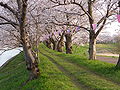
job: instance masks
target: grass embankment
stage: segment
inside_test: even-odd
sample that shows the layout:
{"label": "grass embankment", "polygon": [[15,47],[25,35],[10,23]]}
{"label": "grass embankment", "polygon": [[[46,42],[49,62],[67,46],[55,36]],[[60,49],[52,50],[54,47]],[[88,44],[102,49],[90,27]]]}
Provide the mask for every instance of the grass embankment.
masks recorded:
{"label": "grass embankment", "polygon": [[1,69],[0,70],[0,90],[20,90],[18,89],[27,90],[79,90],[71,81],[66,75],[65,77],[65,74],[60,71],[55,65],[44,56],[40,54],[39,57],[40,55],[40,65],[39,65],[41,72],[41,76],[36,80],[31,81],[25,86],[21,88],[20,89],[21,84],[27,80],[28,78],[28,73],[25,66],[25,62],[23,58],[23,53],[22,53],[18,55],[13,59],[4,67]]}
{"label": "grass embankment", "polygon": [[[78,78],[76,79],[80,82],[79,83],[89,88],[88,90],[90,89],[109,90],[118,90],[120,87],[113,82],[109,80],[104,79],[106,78],[100,77],[101,76],[94,74],[96,73],[91,72],[87,69],[86,69],[82,66],[86,66],[86,67],[91,69],[91,70],[99,72],[99,74],[103,75],[102,74],[102,72],[106,70],[105,66],[106,67],[113,66],[112,64],[108,64],[103,62],[97,61],[93,61],[95,62],[86,59],[84,55],[83,58],[80,54],[79,56],[77,55],[67,55],[63,53],[59,53],[51,50],[42,45],[40,46],[44,48],[44,50],[40,49],[42,50],[42,53],[46,54],[48,57],[49,59],[49,57],[53,59],[54,61],[60,65],[67,71],[72,75],[74,76],[72,77]],[[97,71],[98,69],[99,66],[99,71]],[[115,76],[111,77],[114,78],[114,77]],[[46,48],[46,52],[45,50]],[[109,72],[108,70],[107,72]],[[58,56],[55,56],[56,55]],[[80,57],[82,58],[79,58]],[[110,71],[110,68],[109,69]]]}
{"label": "grass embankment", "polygon": [[115,49],[115,44],[114,43],[112,44],[96,44],[96,46],[97,52],[102,53],[115,53],[116,52]]}
{"label": "grass embankment", "polygon": [[[113,58],[118,58],[120,56],[116,56],[116,54],[118,54],[116,50],[116,44],[114,43],[112,44],[96,44],[97,52],[99,53],[103,53],[103,55],[98,55],[96,56],[101,56]],[[104,53],[108,54],[108,55],[104,55]],[[110,54],[112,56],[108,56]],[[113,57],[112,55],[113,53]],[[114,55],[115,54],[115,57]]]}
{"label": "grass embankment", "polygon": [[[120,70],[115,70],[115,65],[113,64],[108,63],[96,60],[88,60],[86,56],[83,54],[87,53],[87,48],[80,46],[82,47],[80,47],[76,50],[78,50],[82,53],[80,54],[75,54],[69,55],[71,54],[66,55],[66,54],[53,51],[47,48],[46,49],[47,51],[64,59],[68,61],[76,64],[83,67],[84,68],[85,68],[101,76],[106,78],[107,79],[111,80],[113,82],[120,84]],[[42,46],[45,48],[43,45]]]}
{"label": "grass embankment", "polygon": [[21,83],[25,81],[26,80],[27,80],[28,73],[25,68],[25,63],[23,58],[23,54],[22,53],[18,55],[13,58],[12,57],[12,61],[11,59],[8,64],[2,68],[0,68],[0,90],[17,90],[17,89]]}
{"label": "grass embankment", "polygon": [[69,78],[65,76],[65,74],[58,69],[49,59],[44,56],[40,54],[39,57],[40,55],[40,64],[41,76],[37,79],[39,80],[34,80],[28,83],[24,88],[28,90],[79,90],[70,80]]}
{"label": "grass embankment", "polygon": [[[0,90],[20,90],[18,89],[27,90],[85,90],[83,89],[90,90],[92,89],[97,90],[119,90],[120,86],[117,84],[113,82],[115,82],[119,83],[120,81],[120,71],[115,71],[114,68],[115,65],[95,60],[96,61],[89,60],[88,61],[86,56],[87,54],[87,47],[85,46],[77,47],[77,49],[76,50],[74,45],[74,54],[71,55],[63,53],[56,52],[47,48],[42,44],[40,46],[40,52],[42,52],[43,54],[40,53],[39,56],[40,59],[39,64],[40,62],[39,67],[41,72],[41,76],[36,80],[31,81],[27,83],[28,84],[21,88],[20,89],[21,84],[27,80],[28,78],[28,72],[25,67],[25,62],[23,58],[23,53],[22,53],[18,55],[9,62],[5,67],[1,68],[0,69]],[[107,79],[111,79],[111,81],[109,80],[105,80]]]}

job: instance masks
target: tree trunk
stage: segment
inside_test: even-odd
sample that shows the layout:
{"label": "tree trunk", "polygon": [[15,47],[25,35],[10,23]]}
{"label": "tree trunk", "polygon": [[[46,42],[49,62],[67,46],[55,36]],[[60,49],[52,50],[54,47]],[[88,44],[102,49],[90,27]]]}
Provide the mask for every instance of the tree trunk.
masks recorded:
{"label": "tree trunk", "polygon": [[30,40],[25,27],[26,23],[26,19],[27,7],[27,0],[24,0],[22,7],[22,10],[20,18],[19,16],[20,30],[20,34],[21,42],[23,46],[23,49],[26,62],[27,68],[30,72],[30,75],[29,80],[30,80],[34,79],[38,77],[40,72],[39,71],[37,59],[37,56],[36,58],[32,51],[32,46],[31,48]]}
{"label": "tree trunk", "polygon": [[64,31],[63,33],[59,41],[58,40],[57,48],[58,52],[63,52],[64,40]]}
{"label": "tree trunk", "polygon": [[59,41],[57,47],[57,51],[59,52],[63,52],[64,41],[62,40],[63,41]]}
{"label": "tree trunk", "polygon": [[90,35],[89,48],[89,60],[95,60],[96,58],[96,38],[94,38],[94,35]]}
{"label": "tree trunk", "polygon": [[23,32],[25,34],[22,34],[21,39],[22,37],[22,42],[24,54],[26,62],[27,68],[30,72],[30,80],[34,79],[38,77],[40,72],[39,71],[38,65],[37,58],[34,54],[31,47],[29,43],[30,43],[28,38],[27,34]]}
{"label": "tree trunk", "polygon": [[57,51],[57,47],[58,41],[53,39],[54,38],[50,38],[50,40],[53,45],[52,49]]}
{"label": "tree trunk", "polygon": [[51,41],[50,40],[46,40],[46,46],[51,49],[52,48],[51,45]]}
{"label": "tree trunk", "polygon": [[57,41],[54,41],[53,44],[53,50],[56,50],[57,52]]}
{"label": "tree trunk", "polygon": [[119,69],[120,69],[120,55],[119,53],[118,63],[117,61],[116,68]]}
{"label": "tree trunk", "polygon": [[72,35],[70,34],[66,34],[65,36],[66,40],[65,44],[66,48],[66,54],[72,54]]}

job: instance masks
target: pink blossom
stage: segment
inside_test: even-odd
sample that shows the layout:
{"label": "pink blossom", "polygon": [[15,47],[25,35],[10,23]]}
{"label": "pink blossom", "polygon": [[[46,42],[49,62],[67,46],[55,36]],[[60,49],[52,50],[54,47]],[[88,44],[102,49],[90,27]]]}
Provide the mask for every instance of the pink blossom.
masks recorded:
{"label": "pink blossom", "polygon": [[97,24],[92,24],[93,31],[94,30],[97,28]]}
{"label": "pink blossom", "polygon": [[120,23],[120,15],[117,15],[118,22]]}

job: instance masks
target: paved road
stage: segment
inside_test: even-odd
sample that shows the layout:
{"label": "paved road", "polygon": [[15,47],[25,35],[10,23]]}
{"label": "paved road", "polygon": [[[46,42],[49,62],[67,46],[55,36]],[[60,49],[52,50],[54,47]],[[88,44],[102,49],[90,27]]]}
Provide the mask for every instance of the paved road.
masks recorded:
{"label": "paved road", "polygon": [[103,56],[97,56],[97,60],[98,60],[110,63],[117,64],[118,58],[107,57]]}

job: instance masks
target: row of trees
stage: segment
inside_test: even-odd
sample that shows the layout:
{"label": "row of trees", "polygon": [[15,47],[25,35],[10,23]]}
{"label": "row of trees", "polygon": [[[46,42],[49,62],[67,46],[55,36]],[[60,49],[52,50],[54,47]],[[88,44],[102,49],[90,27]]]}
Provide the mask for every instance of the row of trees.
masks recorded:
{"label": "row of trees", "polygon": [[[8,37],[7,37],[2,38],[1,41],[4,42],[5,46],[10,47],[14,47],[22,46],[23,48],[27,68],[30,72],[30,76],[29,79],[31,80],[38,77],[40,73],[40,71],[38,67],[38,45],[41,41],[45,42],[48,47],[58,51],[60,52],[64,51],[62,49],[64,45],[64,41],[65,41],[66,51],[66,53],[72,53],[72,41],[76,38],[74,38],[78,32],[82,30],[84,32],[79,34],[83,35],[83,33],[87,31],[89,35],[89,59],[91,60],[95,60],[96,58],[96,39],[100,33],[104,28],[104,26],[114,20],[113,15],[115,15],[117,11],[117,0],[43,0],[37,0],[39,1],[33,0],[9,0],[4,1],[1,0],[0,5],[1,6],[0,13],[0,30],[3,34],[3,36],[5,35],[10,36],[9,40]],[[5,39],[6,38],[6,41],[4,41]],[[7,43],[10,42],[12,43]],[[52,47],[51,45],[52,42]]]}
{"label": "row of trees", "polygon": [[[109,24],[109,20],[107,23],[107,19],[108,21],[112,16],[113,15],[117,14],[115,12],[117,8],[116,2],[118,1],[108,0],[103,0],[99,1],[95,0],[90,0],[84,1],[78,0],[80,1],[72,0],[59,0],[55,1],[53,0],[49,0],[55,4],[55,5],[51,7],[54,7],[54,9],[52,8],[53,11],[55,11],[57,7],[57,11],[63,12],[60,14],[69,14],[65,17],[64,15],[64,21],[60,19],[63,17],[57,18],[57,16],[53,16],[56,17],[52,22],[53,23],[57,25],[65,25],[70,27],[73,26],[77,26],[81,29],[87,30],[89,33],[89,59],[91,60],[95,60],[96,58],[96,39],[101,31],[102,31],[104,27],[108,22]],[[63,10],[58,10],[59,8],[63,8]],[[94,29],[93,25],[97,25],[96,26]],[[98,17],[100,18],[95,18]]]}

